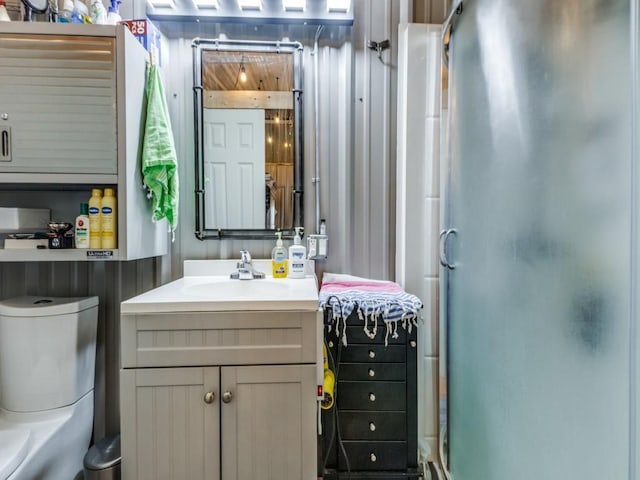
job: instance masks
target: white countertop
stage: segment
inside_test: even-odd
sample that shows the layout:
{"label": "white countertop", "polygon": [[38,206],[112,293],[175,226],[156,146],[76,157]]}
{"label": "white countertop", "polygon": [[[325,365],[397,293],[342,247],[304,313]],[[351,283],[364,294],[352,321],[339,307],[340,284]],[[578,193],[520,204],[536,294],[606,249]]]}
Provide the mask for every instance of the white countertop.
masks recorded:
{"label": "white countertop", "polygon": [[[318,289],[315,275],[310,274],[301,279],[275,279],[268,274],[265,279],[241,280],[231,280],[228,275],[234,270],[228,266],[235,266],[235,261],[185,261],[185,276],[179,279],[122,302],[121,307],[121,314],[220,311],[316,311],[318,307]],[[271,270],[270,260],[255,260],[254,265],[257,270],[267,273]]]}

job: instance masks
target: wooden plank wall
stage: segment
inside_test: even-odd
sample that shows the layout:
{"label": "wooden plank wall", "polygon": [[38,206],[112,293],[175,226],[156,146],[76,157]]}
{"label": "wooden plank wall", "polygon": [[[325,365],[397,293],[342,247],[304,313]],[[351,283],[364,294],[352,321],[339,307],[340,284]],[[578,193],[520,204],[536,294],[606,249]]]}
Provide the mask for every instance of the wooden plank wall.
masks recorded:
{"label": "wooden plank wall", "polygon": [[452,0],[413,0],[413,11],[414,23],[419,23],[442,24],[450,10],[452,2]]}

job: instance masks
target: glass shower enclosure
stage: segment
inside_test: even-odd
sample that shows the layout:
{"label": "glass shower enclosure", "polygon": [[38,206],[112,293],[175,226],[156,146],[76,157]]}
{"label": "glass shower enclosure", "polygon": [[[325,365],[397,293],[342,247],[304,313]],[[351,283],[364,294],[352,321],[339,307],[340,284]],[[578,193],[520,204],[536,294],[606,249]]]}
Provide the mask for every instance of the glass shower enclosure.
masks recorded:
{"label": "glass shower enclosure", "polygon": [[638,306],[638,226],[640,211],[638,152],[638,0],[467,0],[456,2],[447,40],[449,69],[449,144],[441,250],[443,267],[441,304],[446,315],[448,430],[448,466],[453,480],[638,480]]}

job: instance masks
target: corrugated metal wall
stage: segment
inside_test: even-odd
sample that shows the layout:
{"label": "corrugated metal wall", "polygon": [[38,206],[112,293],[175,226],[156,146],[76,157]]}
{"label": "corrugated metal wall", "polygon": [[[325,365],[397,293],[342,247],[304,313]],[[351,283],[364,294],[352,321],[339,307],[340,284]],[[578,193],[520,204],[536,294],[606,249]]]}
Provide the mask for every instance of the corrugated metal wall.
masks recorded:
{"label": "corrugated metal wall", "polygon": [[[321,210],[330,238],[329,259],[318,266],[318,270],[350,273],[375,278],[393,278],[394,267],[397,31],[398,23],[410,21],[414,12],[418,21],[434,21],[437,1],[417,0],[411,5],[408,0],[355,0],[356,23],[351,29],[341,28],[328,29],[320,38],[320,94]],[[166,89],[180,163],[181,189],[180,225],[170,258],[114,263],[0,263],[0,299],[24,294],[65,296],[96,295],[100,297],[96,394],[95,439],[119,430],[118,388],[119,352],[119,305],[121,301],[181,275],[183,260],[199,258],[236,258],[241,248],[248,248],[254,256],[266,258],[271,254],[272,242],[254,241],[198,241],[194,235],[193,120],[192,112],[191,39],[196,36],[190,33],[167,39],[163,60],[172,67],[165,70]],[[313,97],[312,58],[313,30],[297,31],[278,26],[280,36],[302,41],[305,47],[305,224],[308,233],[314,229],[313,164]],[[122,8],[123,18],[142,18],[145,13],[145,1],[135,0]],[[376,53],[366,47],[368,40],[380,41],[390,39],[391,48],[383,53],[381,63]],[[199,37],[217,37],[221,29],[209,25],[200,27]]]}
{"label": "corrugated metal wall", "polygon": [[[320,86],[320,156],[321,216],[326,219],[330,242],[330,258],[318,265],[319,271],[337,271],[378,278],[393,278],[394,255],[396,96],[397,27],[400,20],[401,2],[392,0],[355,0],[356,22],[352,28],[326,28],[319,40]],[[244,38],[277,40],[287,38],[301,41],[304,46],[305,156],[305,231],[313,234],[315,201],[312,180],[314,173],[313,43],[314,27],[276,27],[257,31],[252,27],[199,25],[167,41],[170,71],[166,72],[169,104],[181,164],[180,168],[182,196],[180,231],[173,250],[173,273],[179,277],[183,260],[197,258],[236,258],[240,249],[248,248],[255,257],[269,257],[274,242],[235,240],[201,242],[194,237],[193,125],[191,50],[190,43],[193,37],[212,38],[224,33],[231,39]],[[380,41],[390,39],[391,48],[383,52],[380,61],[375,52],[367,48],[368,40]]]}

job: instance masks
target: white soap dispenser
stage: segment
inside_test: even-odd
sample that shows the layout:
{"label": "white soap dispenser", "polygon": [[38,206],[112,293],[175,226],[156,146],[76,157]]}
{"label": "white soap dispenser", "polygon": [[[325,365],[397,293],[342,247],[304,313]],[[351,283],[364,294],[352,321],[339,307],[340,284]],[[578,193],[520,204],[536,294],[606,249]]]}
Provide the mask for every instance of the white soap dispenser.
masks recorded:
{"label": "white soap dispenser", "polygon": [[289,247],[289,265],[288,278],[305,278],[306,262],[306,247],[302,244],[301,237],[302,227],[295,227],[296,234],[294,240],[294,244]]}

